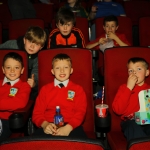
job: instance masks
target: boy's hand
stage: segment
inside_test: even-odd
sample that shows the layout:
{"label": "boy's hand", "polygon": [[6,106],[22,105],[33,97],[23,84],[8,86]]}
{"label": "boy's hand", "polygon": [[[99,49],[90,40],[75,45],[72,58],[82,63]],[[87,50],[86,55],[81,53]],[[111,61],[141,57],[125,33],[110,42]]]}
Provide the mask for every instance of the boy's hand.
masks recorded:
{"label": "boy's hand", "polygon": [[44,121],[41,126],[43,129],[44,133],[49,134],[56,134],[56,131],[57,127],[54,123],[50,123],[46,121]]}
{"label": "boy's hand", "polygon": [[106,43],[108,40],[107,38],[100,38],[99,40],[99,44],[103,44],[102,45]]}
{"label": "boy's hand", "polygon": [[97,6],[92,6],[91,11],[91,12],[96,13],[98,8]]}
{"label": "boy's hand", "polygon": [[133,73],[129,75],[127,82],[127,86],[131,91],[133,89],[135,85],[138,80],[137,76]]}
{"label": "boy's hand", "polygon": [[111,32],[110,31],[107,35],[108,38],[111,39],[116,40],[117,36],[117,35]]}
{"label": "boy's hand", "polygon": [[32,73],[31,78],[28,78],[27,82],[30,86],[32,89],[35,85],[34,74],[33,75]]}
{"label": "boy's hand", "polygon": [[64,126],[57,129],[56,134],[53,135],[62,136],[68,136],[73,129],[71,125],[68,124]]}

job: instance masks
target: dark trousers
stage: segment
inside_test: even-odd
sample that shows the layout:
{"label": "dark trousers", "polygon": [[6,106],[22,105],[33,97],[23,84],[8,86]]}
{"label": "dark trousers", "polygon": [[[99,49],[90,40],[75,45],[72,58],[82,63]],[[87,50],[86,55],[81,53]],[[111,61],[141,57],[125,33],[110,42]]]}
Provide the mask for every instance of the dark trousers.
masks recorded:
{"label": "dark trousers", "polygon": [[[70,132],[69,137],[76,137],[87,138],[87,136],[84,131],[82,126],[80,126],[74,129]],[[34,137],[36,135],[46,135],[43,130],[43,128],[39,128],[33,133]],[[49,136],[54,136],[50,134],[49,134]]]}
{"label": "dark trousers", "polygon": [[122,121],[121,123],[121,127],[124,134],[127,139],[127,141],[128,141],[135,138],[145,137],[150,136],[150,124],[144,125],[139,125],[134,121],[136,120],[129,120],[125,121]]}
{"label": "dark trousers", "polygon": [[3,120],[2,118],[1,122],[2,120],[2,134],[0,136],[0,141],[7,139],[11,134],[12,133],[9,127],[9,123],[8,120]]}

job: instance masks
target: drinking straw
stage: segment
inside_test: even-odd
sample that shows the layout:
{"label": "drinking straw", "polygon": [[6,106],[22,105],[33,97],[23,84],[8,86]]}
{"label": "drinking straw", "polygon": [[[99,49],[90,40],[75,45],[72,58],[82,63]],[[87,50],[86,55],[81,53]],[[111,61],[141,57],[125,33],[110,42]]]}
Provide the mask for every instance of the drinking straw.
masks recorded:
{"label": "drinking straw", "polygon": [[103,85],[102,94],[102,103],[103,105],[104,97],[104,87]]}

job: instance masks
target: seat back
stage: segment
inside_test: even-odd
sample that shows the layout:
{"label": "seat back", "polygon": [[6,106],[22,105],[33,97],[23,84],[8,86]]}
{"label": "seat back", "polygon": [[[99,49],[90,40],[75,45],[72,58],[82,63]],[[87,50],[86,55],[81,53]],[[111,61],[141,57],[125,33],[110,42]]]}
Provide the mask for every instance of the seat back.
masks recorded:
{"label": "seat back", "polygon": [[16,39],[21,36],[25,35],[25,34],[27,30],[30,26],[38,26],[44,29],[44,21],[41,19],[21,19],[17,20],[13,20],[9,22],[9,38],[10,40],[15,39]]}
{"label": "seat back", "polygon": [[150,17],[143,17],[139,19],[139,36],[140,46],[150,46],[150,41],[149,43],[150,35],[150,28],[149,30],[150,24]]}
{"label": "seat back", "polygon": [[[149,58],[150,52],[149,48],[141,47],[116,47],[118,48],[114,48],[106,49],[104,52],[104,65],[105,71],[104,69],[105,81],[105,98],[106,102],[109,106],[109,110],[111,114],[111,121],[112,119],[111,126],[111,130],[108,134],[108,141],[110,142],[110,146],[114,145],[113,146],[112,150],[114,147],[119,148],[116,150],[119,150],[124,147],[124,149],[126,148],[125,144],[127,144],[125,139],[121,131],[120,123],[121,121],[120,116],[117,115],[113,112],[112,107],[112,103],[119,87],[121,85],[127,82],[128,74],[126,65],[129,58],[134,57],[142,57],[148,61],[150,64],[150,60]],[[146,83],[150,84],[150,78],[149,76],[146,80]],[[119,139],[121,141],[118,143]]]}
{"label": "seat back", "polygon": [[138,21],[140,17],[149,16],[150,16],[150,2],[148,1],[124,1],[124,7],[126,14],[127,17],[131,18],[132,24],[133,25],[138,25]]}
{"label": "seat back", "polygon": [[[71,80],[77,84],[78,84],[83,87],[87,97],[87,111],[84,123],[83,124],[83,125],[85,132],[94,132],[94,112],[92,90],[92,54],[89,50],[85,49],[71,48],[66,48],[62,49],[53,49],[40,51],[38,57],[39,75],[39,88],[48,83],[53,81],[54,79],[54,77],[51,72],[52,60],[52,59],[56,54],[63,53],[67,54],[71,57],[72,61],[73,70],[74,70],[72,75],[70,76],[70,80]],[[83,59],[84,56],[84,61]]]}
{"label": "seat back", "polygon": [[[28,75],[28,69],[27,56],[26,52],[18,50],[10,50],[12,49],[6,50],[0,49],[0,66],[2,66],[2,62],[3,58],[7,53],[11,52],[15,52],[21,55],[23,59],[24,67],[24,69],[25,67],[24,72],[21,76],[21,80],[25,82],[27,81]],[[1,68],[0,75],[0,79],[3,80],[4,76],[3,71],[2,73],[2,69]]]}
{"label": "seat back", "polygon": [[140,138],[134,139],[129,141],[127,146],[127,150],[143,150],[141,149],[145,150],[149,150],[150,144],[150,137],[143,137],[145,138]]}
{"label": "seat back", "polygon": [[2,42],[2,23],[0,21],[0,45]]}
{"label": "seat back", "polygon": [[[84,36],[85,41],[86,45],[89,41],[89,26],[87,18],[80,17],[76,17],[76,22],[75,27],[80,29],[82,32]],[[54,18],[52,21],[52,29],[55,29],[56,28],[56,24]]]}
{"label": "seat back", "polygon": [[3,26],[2,25],[3,29],[8,29],[8,25],[9,23],[12,19],[11,14],[9,10],[8,5],[7,3],[4,3],[0,5],[0,15],[1,13],[0,18],[0,22],[2,22],[2,24]]}
{"label": "seat back", "polygon": [[[120,33],[125,34],[125,35],[127,39],[130,43],[132,46],[132,23],[130,18],[126,17],[119,16],[117,17],[118,19],[119,27],[117,31],[117,33]],[[103,26],[103,21],[104,17],[100,18],[98,18],[95,20],[96,34],[96,38],[97,38],[103,34],[104,32],[105,34],[105,32],[102,26]]]}
{"label": "seat back", "polygon": [[56,137],[54,136],[50,138],[47,136],[35,136],[37,137],[31,136],[33,137],[29,137],[17,138],[1,142],[0,145],[0,149],[3,150],[9,149],[10,150],[20,150],[21,147],[21,150],[36,150],[34,149],[43,150],[53,149],[58,150],[85,150],[83,149],[90,150],[90,149],[97,150],[104,150],[104,144],[99,140],[93,139],[95,140],[89,139],[80,139],[65,137]]}
{"label": "seat back", "polygon": [[38,19],[40,19],[44,20],[45,26],[45,28],[50,28],[50,25],[54,16],[53,13],[53,4],[49,4],[39,3],[34,3],[33,5],[36,11],[36,15]]}

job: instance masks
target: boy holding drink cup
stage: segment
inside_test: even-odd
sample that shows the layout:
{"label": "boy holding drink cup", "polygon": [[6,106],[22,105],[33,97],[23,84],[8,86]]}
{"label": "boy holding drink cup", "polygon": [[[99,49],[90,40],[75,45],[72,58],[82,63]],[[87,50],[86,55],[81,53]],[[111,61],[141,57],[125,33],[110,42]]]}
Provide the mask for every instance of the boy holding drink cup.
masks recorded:
{"label": "boy holding drink cup", "polygon": [[121,126],[122,130],[124,134],[128,141],[132,139],[141,137],[145,137],[150,135],[150,124],[144,125],[139,125],[135,122],[134,117],[134,113],[140,110],[138,95],[141,90],[143,90],[150,89],[150,85],[149,85],[145,83],[145,79],[149,74],[149,65],[145,59],[137,57],[134,57],[129,59],[127,64],[128,72],[129,76],[127,80],[127,83],[120,86],[118,91],[116,95],[112,104],[112,106],[113,110],[116,114],[121,115],[121,121],[122,119]]}

